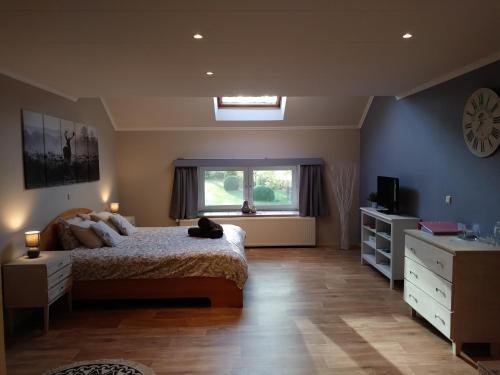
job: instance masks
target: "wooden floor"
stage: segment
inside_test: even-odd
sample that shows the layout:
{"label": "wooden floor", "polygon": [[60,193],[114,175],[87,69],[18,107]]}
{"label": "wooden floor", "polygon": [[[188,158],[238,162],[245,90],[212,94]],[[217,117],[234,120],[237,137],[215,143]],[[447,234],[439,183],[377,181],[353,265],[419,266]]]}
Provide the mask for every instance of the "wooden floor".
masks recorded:
{"label": "wooden floor", "polygon": [[245,309],[216,309],[193,307],[176,307],[164,302],[151,302],[98,305],[76,305],[73,313],[65,312],[62,305],[56,312],[50,332],[42,337],[40,329],[29,329],[9,339],[7,352],[8,374],[39,374],[48,369],[73,361],[107,358],[122,358],[138,361],[152,367],[158,374],[341,374],[415,374],[477,374],[476,370],[461,359],[453,356],[448,342],[422,322],[410,318],[409,310],[402,299],[402,292],[388,289],[388,281],[368,266],[359,264],[359,251],[344,252],[330,249],[250,249],[248,253],[250,277],[245,288]]}

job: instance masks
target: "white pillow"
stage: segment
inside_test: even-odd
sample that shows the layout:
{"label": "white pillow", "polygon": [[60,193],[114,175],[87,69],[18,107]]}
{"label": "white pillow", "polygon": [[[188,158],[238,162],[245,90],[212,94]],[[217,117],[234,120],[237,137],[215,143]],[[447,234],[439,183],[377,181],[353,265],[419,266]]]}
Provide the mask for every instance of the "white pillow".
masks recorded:
{"label": "white pillow", "polygon": [[125,238],[119,234],[114,230],[108,226],[103,220],[96,222],[91,224],[91,227],[94,231],[106,245],[112,247],[116,246],[124,240]]}
{"label": "white pillow", "polygon": [[110,217],[110,220],[119,231],[122,235],[129,236],[137,232],[137,228],[121,215],[119,214],[115,214]]}
{"label": "white pillow", "polygon": [[90,213],[91,220],[97,222],[102,220],[103,221],[110,227],[118,233],[120,232],[118,228],[113,224],[110,219],[113,215],[113,214],[109,212],[104,211],[98,213],[94,212]]}
{"label": "white pillow", "polygon": [[101,248],[104,244],[100,237],[99,237],[90,226],[96,223],[91,221],[87,221],[83,220],[83,221],[74,224],[70,224],[71,231],[74,235],[85,247],[90,248]]}

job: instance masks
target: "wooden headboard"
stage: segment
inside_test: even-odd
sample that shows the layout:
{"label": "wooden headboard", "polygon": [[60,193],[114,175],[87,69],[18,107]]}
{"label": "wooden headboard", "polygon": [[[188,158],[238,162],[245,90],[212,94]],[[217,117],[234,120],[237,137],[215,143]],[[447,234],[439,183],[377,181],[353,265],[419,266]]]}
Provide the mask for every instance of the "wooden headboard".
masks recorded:
{"label": "wooden headboard", "polygon": [[60,250],[61,248],[58,240],[57,231],[57,221],[62,218],[63,219],[68,219],[76,216],[77,214],[88,213],[92,212],[92,210],[85,208],[76,208],[64,212],[60,214],[49,223],[43,230],[40,235],[40,243],[39,248],[41,251],[54,250]]}

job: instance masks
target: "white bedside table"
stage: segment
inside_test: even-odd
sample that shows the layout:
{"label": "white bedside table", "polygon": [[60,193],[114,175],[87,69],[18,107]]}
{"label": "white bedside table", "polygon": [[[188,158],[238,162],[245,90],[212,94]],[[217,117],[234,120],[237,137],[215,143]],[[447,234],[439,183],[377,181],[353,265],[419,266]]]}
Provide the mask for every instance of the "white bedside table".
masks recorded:
{"label": "white bedside table", "polygon": [[66,251],[45,251],[40,253],[40,257],[35,259],[29,259],[25,256],[19,258],[3,265],[4,299],[4,307],[7,309],[10,332],[13,330],[13,310],[17,308],[31,308],[40,307],[44,309],[44,329],[46,333],[49,328],[49,315],[50,305],[66,294],[70,312],[72,308],[71,303],[72,271],[70,252]]}

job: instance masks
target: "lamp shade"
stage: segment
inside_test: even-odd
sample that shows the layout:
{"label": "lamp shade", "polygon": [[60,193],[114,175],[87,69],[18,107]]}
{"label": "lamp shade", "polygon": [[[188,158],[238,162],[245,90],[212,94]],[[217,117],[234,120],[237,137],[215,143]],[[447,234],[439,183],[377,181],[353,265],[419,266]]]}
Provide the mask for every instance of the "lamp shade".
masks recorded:
{"label": "lamp shade", "polygon": [[110,204],[110,212],[113,213],[117,213],[119,210],[119,203],[115,202],[111,203]]}
{"label": "lamp shade", "polygon": [[39,246],[40,238],[40,231],[27,231],[29,232],[25,232],[25,242],[26,246],[31,248],[35,248]]}

